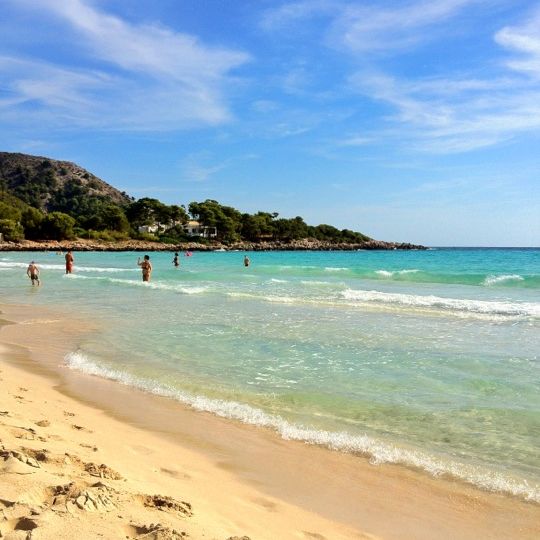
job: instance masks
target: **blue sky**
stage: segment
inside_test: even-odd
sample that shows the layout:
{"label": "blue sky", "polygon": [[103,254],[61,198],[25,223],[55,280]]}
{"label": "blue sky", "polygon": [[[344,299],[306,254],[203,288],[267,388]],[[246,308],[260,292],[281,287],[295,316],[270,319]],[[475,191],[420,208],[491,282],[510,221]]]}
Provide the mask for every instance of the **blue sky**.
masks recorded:
{"label": "blue sky", "polygon": [[302,216],[311,224],[326,223],[358,230],[376,238],[439,245],[540,245],[540,2],[527,0],[292,1],[170,0],[2,0],[0,24],[0,149],[75,161],[136,198],[147,196],[178,204],[211,198],[245,211],[274,210],[284,217]]}

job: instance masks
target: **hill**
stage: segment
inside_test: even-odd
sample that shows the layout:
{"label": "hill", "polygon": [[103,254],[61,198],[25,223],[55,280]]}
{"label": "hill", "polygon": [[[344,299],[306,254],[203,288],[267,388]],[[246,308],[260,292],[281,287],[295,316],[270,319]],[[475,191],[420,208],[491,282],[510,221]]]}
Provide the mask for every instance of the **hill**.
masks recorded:
{"label": "hill", "polygon": [[168,205],[151,198],[133,199],[75,163],[19,153],[0,152],[0,232],[4,240],[21,243],[20,248],[34,249],[26,241],[74,241],[78,238],[85,241],[81,244],[72,244],[77,249],[88,249],[100,242],[107,242],[108,250],[113,242],[124,248],[138,246],[137,242],[162,242],[156,249],[188,242],[195,242],[210,249],[216,246],[232,249],[298,249],[411,249],[422,247],[377,241],[361,233],[346,229],[340,230],[329,224],[309,225],[300,217],[284,218],[273,212],[260,211],[253,214],[245,213],[211,199],[182,205]]}
{"label": "hill", "polygon": [[127,206],[132,200],[125,192],[121,192],[101,179],[74,163],[66,161],[58,161],[44,157],[15,153],[0,152],[0,187],[18,198],[30,206],[46,211],[63,211],[65,206],[76,204],[80,198],[106,200],[121,206]]}

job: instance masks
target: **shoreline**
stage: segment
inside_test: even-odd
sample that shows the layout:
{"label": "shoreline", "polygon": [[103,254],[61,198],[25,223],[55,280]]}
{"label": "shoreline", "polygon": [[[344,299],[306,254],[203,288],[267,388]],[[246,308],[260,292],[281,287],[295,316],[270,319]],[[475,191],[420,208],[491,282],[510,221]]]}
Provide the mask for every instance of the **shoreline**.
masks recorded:
{"label": "shoreline", "polygon": [[18,242],[0,242],[0,251],[97,251],[101,252],[144,251],[154,252],[165,251],[347,251],[370,250],[427,250],[427,247],[408,243],[389,242],[373,240],[358,244],[335,243],[310,239],[297,240],[289,242],[268,241],[258,242],[238,242],[231,244],[224,244],[216,241],[211,243],[205,244],[193,241],[174,244],[168,244],[157,241],[153,242],[140,240],[123,240],[114,242],[80,239],[73,240],[53,241],[42,240],[38,241],[23,240]]}
{"label": "shoreline", "polygon": [[[50,375],[57,379],[55,386],[65,399],[74,399],[99,412],[104,426],[114,421],[141,430],[150,438],[157,436],[175,448],[174,452],[195,452],[219,470],[231,473],[237,482],[230,490],[241,492],[247,486],[261,491],[259,498],[271,498],[279,507],[291,505],[300,512],[312,511],[327,524],[315,533],[325,538],[358,538],[361,531],[383,538],[432,538],[435,530],[438,538],[461,538],[533,538],[539,534],[539,506],[505,495],[486,492],[453,480],[433,477],[398,465],[370,465],[367,458],[340,453],[294,441],[285,441],[272,432],[193,410],[173,400],[156,396],[106,380],[72,371],[60,365],[70,341],[81,330],[75,322],[72,328],[63,321],[40,310],[38,317],[28,320],[29,306],[20,308],[7,307],[8,317],[20,323],[1,329],[0,341],[23,342],[34,357],[25,369],[43,365],[44,357],[49,363]],[[274,518],[290,527],[294,526],[281,514]],[[260,536],[260,532],[252,538],[276,538],[280,536]],[[282,538],[296,538],[300,536],[287,534]],[[42,349],[47,336],[47,350]],[[348,531],[336,534],[343,527]],[[146,458],[141,456],[141,466]]]}

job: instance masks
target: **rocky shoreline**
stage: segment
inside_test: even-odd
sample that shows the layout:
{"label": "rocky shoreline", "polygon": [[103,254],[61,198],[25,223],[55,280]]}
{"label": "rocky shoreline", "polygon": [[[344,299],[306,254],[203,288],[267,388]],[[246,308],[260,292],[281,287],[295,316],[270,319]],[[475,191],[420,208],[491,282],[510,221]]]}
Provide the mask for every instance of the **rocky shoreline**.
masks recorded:
{"label": "rocky shoreline", "polygon": [[240,242],[226,245],[218,242],[207,244],[195,242],[187,242],[176,244],[169,244],[138,240],[128,240],[111,242],[81,239],[76,240],[54,241],[36,241],[24,240],[17,242],[0,242],[0,251],[64,251],[68,250],[77,251],[146,251],[150,252],[169,251],[304,251],[346,251],[369,250],[426,250],[425,246],[404,243],[388,242],[373,240],[367,242],[354,244],[325,242],[313,239],[305,239],[288,242]]}

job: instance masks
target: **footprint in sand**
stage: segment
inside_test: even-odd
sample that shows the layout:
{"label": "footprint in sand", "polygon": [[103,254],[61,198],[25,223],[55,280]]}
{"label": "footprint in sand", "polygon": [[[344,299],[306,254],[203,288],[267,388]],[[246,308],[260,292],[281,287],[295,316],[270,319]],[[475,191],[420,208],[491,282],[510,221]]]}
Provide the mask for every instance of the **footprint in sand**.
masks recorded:
{"label": "footprint in sand", "polygon": [[80,443],[79,445],[84,448],[86,448],[90,449],[95,452],[99,451],[98,450],[98,447],[93,445],[84,443]]}
{"label": "footprint in sand", "polygon": [[185,532],[180,532],[160,524],[140,525],[132,524],[124,528],[128,538],[135,538],[138,540],[182,540],[190,536]]}
{"label": "footprint in sand", "polygon": [[33,519],[26,516],[6,521],[2,523],[2,527],[0,530],[2,534],[2,538],[13,539],[21,540],[31,538],[32,534],[31,532],[38,527],[38,523]]}
{"label": "footprint in sand", "polygon": [[316,532],[302,531],[305,536],[310,539],[315,540],[326,540],[326,537]]}
{"label": "footprint in sand", "polygon": [[277,510],[277,504],[269,500],[262,498],[256,498],[251,500],[255,503],[261,506],[267,510],[273,512]]}
{"label": "footprint in sand", "polygon": [[84,431],[89,433],[93,433],[93,431],[84,427],[79,425],[73,424],[71,427],[76,430],[80,431]]}
{"label": "footprint in sand", "polygon": [[75,415],[75,413],[69,412],[67,411],[63,411],[64,416],[69,417],[74,417]]}
{"label": "footprint in sand", "polygon": [[98,465],[94,463],[87,463],[84,465],[84,469],[89,475],[105,479],[121,480],[123,478],[120,474],[104,464]]}
{"label": "footprint in sand", "polygon": [[184,501],[178,501],[171,497],[159,495],[142,495],[140,498],[145,507],[155,508],[162,511],[172,513],[181,513],[185,518],[193,515],[191,504]]}
{"label": "footprint in sand", "polygon": [[36,437],[36,432],[33,428],[29,428],[17,426],[12,426],[12,429],[9,430],[12,435],[17,439],[34,440]]}
{"label": "footprint in sand", "polygon": [[36,423],[37,426],[42,427],[49,427],[50,425],[50,421],[46,419],[44,419],[37,422]]}
{"label": "footprint in sand", "polygon": [[189,474],[185,473],[183,473],[177,470],[164,468],[160,468],[160,472],[167,475],[172,477],[173,478],[179,478],[190,479],[192,478]]}

